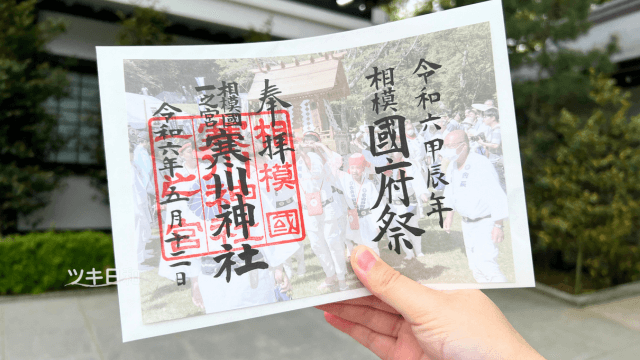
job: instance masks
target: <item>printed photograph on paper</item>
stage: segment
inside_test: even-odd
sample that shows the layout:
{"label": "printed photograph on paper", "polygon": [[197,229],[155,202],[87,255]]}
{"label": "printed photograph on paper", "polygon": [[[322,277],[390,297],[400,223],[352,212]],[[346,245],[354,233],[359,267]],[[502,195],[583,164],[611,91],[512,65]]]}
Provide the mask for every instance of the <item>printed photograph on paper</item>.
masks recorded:
{"label": "printed photograph on paper", "polygon": [[423,284],[515,283],[515,273],[507,195],[500,123],[516,121],[501,114],[497,93],[490,25],[485,22],[408,38],[336,51],[277,57],[195,60],[124,59],[124,70],[130,161],[134,176],[131,181],[135,197],[135,239],[138,255],[142,317],[145,324],[304,298],[362,287],[349,264],[351,252],[356,245],[367,245],[401,273]]}

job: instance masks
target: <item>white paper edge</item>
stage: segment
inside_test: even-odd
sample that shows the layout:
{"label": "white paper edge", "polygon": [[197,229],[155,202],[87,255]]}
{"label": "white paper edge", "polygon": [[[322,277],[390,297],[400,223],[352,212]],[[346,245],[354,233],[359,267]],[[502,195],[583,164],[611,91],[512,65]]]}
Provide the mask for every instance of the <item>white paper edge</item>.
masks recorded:
{"label": "white paper edge", "polygon": [[[502,119],[515,119],[502,6],[500,0],[492,0],[486,2],[368,28],[311,38],[266,43],[205,46],[181,46],[97,47],[100,92],[103,124],[108,175],[113,235],[117,269],[135,270],[137,266],[135,242],[125,240],[134,235],[133,194],[130,180],[132,176],[129,161],[123,62],[124,59],[175,59],[248,58],[270,56],[284,56],[332,51],[373,44],[484,22],[490,22],[498,98]],[[143,324],[140,302],[140,288],[137,282],[118,283],[118,290],[123,342],[190,330],[323,304],[370,295],[367,289],[357,289],[282,302],[150,324]],[[511,235],[516,283],[476,284],[428,284],[430,288],[442,290],[535,287],[520,158],[517,137],[510,136],[517,133],[515,121],[501,121],[502,132],[510,135],[503,138],[503,152],[509,204]],[[358,39],[362,35],[367,39]]]}

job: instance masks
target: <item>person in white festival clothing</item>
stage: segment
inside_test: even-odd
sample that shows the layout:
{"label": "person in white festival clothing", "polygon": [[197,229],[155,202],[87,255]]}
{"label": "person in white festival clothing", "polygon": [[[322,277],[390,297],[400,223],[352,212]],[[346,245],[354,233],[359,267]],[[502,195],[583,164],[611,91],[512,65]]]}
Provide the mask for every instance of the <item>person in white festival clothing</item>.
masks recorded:
{"label": "person in white festival clothing", "polygon": [[[340,206],[344,209],[348,209],[352,210],[356,208],[352,206],[353,200],[349,201],[350,189],[343,187],[342,180],[352,178],[349,174],[358,173],[358,177],[369,180],[369,177],[375,178],[373,183],[378,186],[375,180],[377,176],[373,170],[367,171],[371,164],[364,160],[364,170],[357,169],[352,172],[347,168],[348,172],[340,171],[345,159],[322,143],[318,142],[313,145],[319,150],[327,160],[328,170],[335,185],[334,198],[338,197],[340,201]],[[349,214],[349,210],[347,210],[347,215],[341,218],[341,227],[343,230],[342,236],[347,252],[347,260],[350,258],[354,242],[359,245],[361,242],[360,231],[357,227],[357,223],[355,214]],[[372,158],[371,153],[367,150],[362,150]],[[371,242],[370,246],[378,247]],[[373,175],[367,175],[370,171]],[[380,157],[379,161],[383,161]]]}
{"label": "person in white festival clothing", "polygon": [[[339,208],[346,209],[347,205],[342,189],[340,188],[339,181],[334,177],[335,169],[341,168],[343,161],[343,157],[332,151],[325,145],[321,142],[312,142],[311,144],[314,148],[315,151],[325,159],[325,181],[330,181],[334,200]],[[353,247],[353,243],[345,237],[349,226],[347,216],[342,216],[338,219],[341,232],[341,242],[346,246],[347,256],[347,261],[350,256],[351,250]]]}
{"label": "person in white festival clothing", "polygon": [[[178,273],[184,273],[186,278],[191,278],[192,292],[192,300],[198,307],[203,307],[202,300],[199,296],[197,276],[200,270],[200,257],[189,258],[190,265],[186,266],[171,267],[172,262],[167,261],[160,255],[158,270],[158,275],[176,282]],[[186,143],[178,150],[180,158],[182,161],[181,167],[173,169],[176,179],[179,175],[186,178],[193,174],[196,180],[199,176],[198,169],[199,165],[202,172],[205,168],[204,164],[198,164],[192,143]],[[165,220],[162,229],[165,234],[165,239],[173,235],[167,235],[165,229],[172,224],[174,211],[179,211],[183,222],[188,223],[200,222],[201,219],[197,218],[189,208],[187,201],[176,201],[165,204]],[[175,183],[176,191],[192,191],[193,180]],[[169,257],[170,248],[164,244],[165,248],[165,256]]]}
{"label": "person in white festival clothing", "polygon": [[478,143],[485,147],[488,158],[495,167],[499,177],[502,189],[506,191],[506,188],[504,176],[504,167],[502,151],[501,132],[499,118],[499,113],[498,109],[493,107],[488,109],[484,112],[484,123],[488,129],[486,132],[486,141],[479,140]]}
{"label": "person in white festival clothing", "polygon": [[[405,122],[405,132],[410,155],[409,160],[416,169],[413,169],[419,177],[424,183],[428,183],[427,179],[429,171],[429,167],[427,159],[428,155],[426,151],[425,144],[428,140],[423,137],[423,135],[418,132],[415,125],[408,119]],[[424,216],[423,207],[426,203],[422,201],[422,197],[418,197],[418,205],[416,214],[418,218],[422,218]]]}
{"label": "person in white festival clothing", "polygon": [[[246,263],[238,257],[242,250],[236,251],[232,259],[236,263],[232,265],[230,281],[226,280],[226,272],[223,268],[224,260],[216,262],[214,258],[220,254],[204,256],[200,258],[198,276],[192,280],[192,298],[201,300],[201,305],[194,300],[195,304],[205,308],[206,313],[213,313],[246,307],[267,304],[281,301],[284,294],[292,288],[288,277],[283,268],[284,262],[302,246],[298,243],[289,243],[279,245],[262,247],[258,248],[259,253],[252,258],[252,262],[265,262],[269,265],[267,269],[254,269],[241,275],[236,274],[235,269]],[[270,192],[266,192],[266,183],[258,181],[260,174],[252,172],[246,179],[249,189],[255,188],[255,194],[261,196],[254,199],[248,198],[246,202],[254,206],[253,214],[255,221],[255,226],[250,227],[248,244],[252,245],[253,240],[261,241],[265,235],[263,227],[264,216],[262,211],[269,212],[274,211],[277,205],[274,196],[274,189],[270,188]],[[221,243],[224,238],[226,243],[231,244],[236,248],[242,245],[238,242],[243,240],[241,230],[237,228],[231,231],[231,237],[227,237],[224,230],[216,237],[211,240]],[[222,180],[224,189],[229,190],[226,183],[225,166],[219,163],[215,170]],[[230,159],[235,169],[246,165],[235,159]],[[263,157],[259,157],[255,159],[259,166],[265,162]],[[216,230],[219,224],[207,223],[211,230]],[[201,174],[205,174],[201,166]],[[259,185],[262,191],[257,191]]]}
{"label": "person in white festival clothing", "polygon": [[419,170],[423,175],[422,177],[425,181],[428,169],[426,158],[427,160],[427,155],[424,143],[428,141],[418,132],[413,124],[407,119],[405,122],[405,130],[407,145],[409,149],[409,159],[415,166],[419,168]]}
{"label": "person in white festival clothing", "polygon": [[[320,137],[316,132],[308,131],[303,135],[303,142],[296,151],[299,182],[302,190],[303,210],[305,229],[314,253],[318,258],[326,276],[324,282],[319,286],[319,290],[331,289],[337,284],[340,290],[347,290],[346,277],[347,268],[342,238],[339,218],[344,215],[344,209],[340,208],[333,196],[332,178],[326,170],[322,157],[315,152],[315,143],[320,142]],[[318,214],[310,216],[310,211]]]}
{"label": "person in white festival clothing", "polygon": [[[269,213],[279,211],[296,209],[298,205],[297,194],[294,186],[286,183],[277,183],[269,174],[268,169],[272,169],[280,163],[279,159],[269,159],[258,154],[255,158],[258,170],[257,177],[260,187],[261,201],[255,203],[256,212],[255,217],[258,218],[258,213]],[[282,280],[287,280],[292,277],[291,261],[294,256],[297,260],[297,272],[298,276],[303,276],[306,270],[304,255],[304,248],[301,241],[272,246],[262,247],[261,249],[269,261],[270,267],[282,265],[286,274]],[[284,284],[276,277],[276,281],[286,290],[290,284]]]}
{"label": "person in white festival clothing", "polygon": [[[344,194],[345,200],[348,206],[348,221],[346,238],[354,242],[359,245],[364,245],[370,248],[379,255],[378,243],[373,241],[378,232],[378,226],[375,224],[381,215],[386,203],[384,199],[375,209],[372,208],[376,201],[378,193],[378,186],[365,175],[365,170],[368,164],[363,154],[357,153],[350,156],[348,160],[348,173],[339,169],[339,167],[333,169],[336,178]],[[334,153],[334,156],[340,156]]]}
{"label": "person in white festival clothing", "polygon": [[465,247],[469,266],[477,282],[507,282],[497,262],[498,252],[496,245],[504,240],[503,219],[508,218],[508,206],[506,194],[500,186],[498,175],[489,160],[484,156],[470,152],[468,137],[462,129],[450,133],[445,137],[443,148],[439,154],[444,158],[448,158],[450,162],[447,172],[446,180],[449,184],[445,187],[444,196],[444,207],[454,209],[447,213],[443,226],[444,230],[450,232],[455,210],[462,218],[462,229]]}
{"label": "person in white festival clothing", "polygon": [[152,176],[153,169],[152,160],[148,150],[149,144],[148,134],[143,131],[137,135],[138,143],[133,152],[133,159],[131,163],[133,170],[133,175],[134,203],[136,207],[135,216],[135,235],[137,240],[139,271],[149,270],[151,268],[141,264],[147,259],[151,257],[152,250],[145,250],[146,243],[151,242],[151,225],[153,221],[152,216],[150,212],[149,195],[155,195],[155,190],[153,184]]}
{"label": "person in white festival clothing", "polygon": [[[410,213],[414,214],[408,222],[408,225],[414,228],[419,228],[418,223],[418,203],[419,199],[424,203],[428,203],[429,199],[429,192],[427,185],[422,177],[418,166],[414,162],[410,161],[411,165],[404,168],[391,170],[384,174],[396,181],[400,179],[401,171],[405,171],[405,178],[414,178],[406,181],[407,193],[409,197],[409,206],[405,206],[401,199],[404,197],[402,186],[396,187],[392,184],[392,196],[391,211],[397,214],[393,218],[390,228],[399,227],[401,228],[399,215]],[[421,252],[422,237],[411,234],[409,231],[404,231],[405,237],[409,239],[414,248],[408,249],[403,240],[399,242],[406,255],[404,259],[409,260],[415,257],[420,257],[425,255]],[[392,159],[394,163],[402,162],[409,160],[403,158],[402,153],[397,152],[392,154]]]}

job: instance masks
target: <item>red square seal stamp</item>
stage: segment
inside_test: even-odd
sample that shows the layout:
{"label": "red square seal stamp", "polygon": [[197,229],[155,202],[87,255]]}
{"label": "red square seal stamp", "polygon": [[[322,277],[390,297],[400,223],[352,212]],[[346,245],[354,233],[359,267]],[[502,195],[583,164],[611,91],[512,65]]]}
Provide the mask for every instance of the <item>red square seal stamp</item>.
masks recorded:
{"label": "red square seal stamp", "polygon": [[293,209],[291,210],[285,210],[277,212],[267,213],[267,222],[270,236],[274,237],[286,235],[298,235],[301,233],[300,222],[300,213]]}

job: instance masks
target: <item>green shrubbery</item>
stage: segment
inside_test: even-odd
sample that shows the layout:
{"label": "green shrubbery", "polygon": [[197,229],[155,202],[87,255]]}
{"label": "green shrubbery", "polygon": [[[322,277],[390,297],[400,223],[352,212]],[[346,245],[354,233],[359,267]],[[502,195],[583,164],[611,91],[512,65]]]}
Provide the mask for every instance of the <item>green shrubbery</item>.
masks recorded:
{"label": "green shrubbery", "polygon": [[74,281],[76,277],[69,277],[68,270],[76,269],[79,275],[81,269],[86,273],[93,268],[103,272],[108,268],[115,268],[113,245],[111,236],[100,232],[84,231],[86,232],[67,232],[57,233],[53,232],[37,233],[0,238],[0,253],[2,257],[0,261],[0,294],[8,294],[41,293],[47,291],[65,289],[64,285]]}
{"label": "green shrubbery", "polygon": [[[558,135],[553,151],[548,152],[544,158],[538,160],[539,170],[527,191],[529,219],[533,235],[538,238],[540,247],[557,249],[563,252],[566,263],[575,264],[576,272],[575,292],[581,292],[580,279],[584,270],[600,288],[636,280],[640,277],[640,253],[637,247],[640,213],[640,117],[628,117],[627,112],[630,105],[627,94],[614,85],[615,81],[591,69],[591,98],[598,106],[589,116],[579,116],[563,108],[558,116],[549,116],[548,122]],[[524,148],[525,156],[534,154],[527,154],[532,148]]]}

